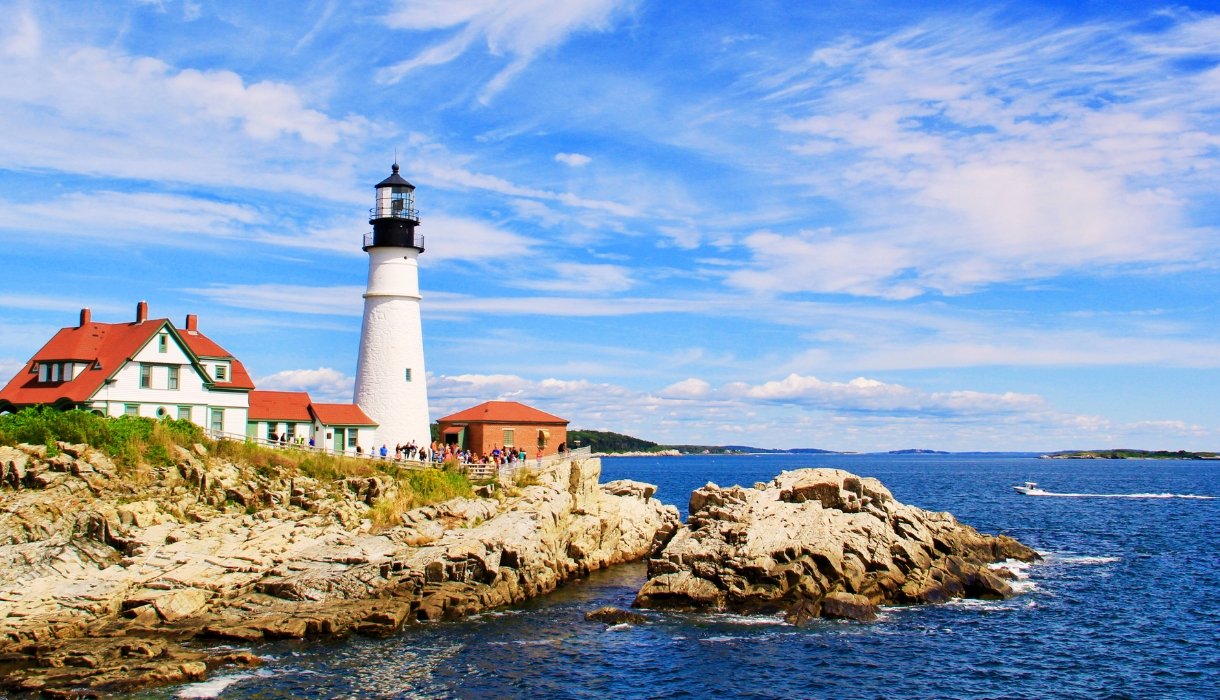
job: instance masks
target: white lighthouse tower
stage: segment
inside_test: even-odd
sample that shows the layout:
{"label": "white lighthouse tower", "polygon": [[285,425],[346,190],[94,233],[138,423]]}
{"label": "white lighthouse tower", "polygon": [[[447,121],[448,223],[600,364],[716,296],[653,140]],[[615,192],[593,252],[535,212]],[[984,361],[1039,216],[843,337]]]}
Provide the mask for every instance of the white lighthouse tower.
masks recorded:
{"label": "white lighthouse tower", "polygon": [[423,348],[418,277],[418,257],[424,250],[424,238],[415,232],[419,220],[414,201],[414,186],[399,175],[399,166],[394,162],[391,175],[376,186],[376,204],[370,215],[371,233],[365,234],[363,248],[369,254],[369,270],[353,401],[378,424],[375,449],[384,443],[392,450],[395,445],[412,443],[425,448],[430,442],[430,427]]}

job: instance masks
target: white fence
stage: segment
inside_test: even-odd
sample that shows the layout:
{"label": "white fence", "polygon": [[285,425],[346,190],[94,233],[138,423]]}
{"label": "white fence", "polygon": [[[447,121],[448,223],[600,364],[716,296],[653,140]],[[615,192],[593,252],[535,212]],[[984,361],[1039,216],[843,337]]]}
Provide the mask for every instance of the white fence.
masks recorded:
{"label": "white fence", "polygon": [[[383,458],[378,454],[337,451],[324,446],[311,446],[293,441],[281,442],[253,436],[215,431],[205,428],[204,433],[209,439],[246,442],[272,448],[353,458],[374,459],[408,469],[441,468],[441,463],[436,461],[395,459],[391,454]],[[538,458],[497,465],[493,463],[475,463],[459,464],[460,468],[473,480],[480,481],[498,477],[502,481],[507,480],[518,471],[524,469],[544,470],[562,462],[588,459],[591,455],[591,447],[584,447]]]}

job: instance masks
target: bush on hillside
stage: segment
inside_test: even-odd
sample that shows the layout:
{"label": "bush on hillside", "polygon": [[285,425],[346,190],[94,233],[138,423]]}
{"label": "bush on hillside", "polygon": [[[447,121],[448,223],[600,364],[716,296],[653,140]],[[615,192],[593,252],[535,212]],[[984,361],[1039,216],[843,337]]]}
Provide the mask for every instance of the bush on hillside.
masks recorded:
{"label": "bush on hillside", "polygon": [[111,418],[80,410],[62,411],[47,407],[35,407],[0,416],[0,443],[12,445],[17,443],[42,444],[54,451],[56,442],[77,444],[84,443],[98,449],[122,465],[133,466],[143,463],[158,465],[172,464],[173,446],[188,446],[203,439],[203,430],[190,421],[165,418],[160,420],[131,416]]}

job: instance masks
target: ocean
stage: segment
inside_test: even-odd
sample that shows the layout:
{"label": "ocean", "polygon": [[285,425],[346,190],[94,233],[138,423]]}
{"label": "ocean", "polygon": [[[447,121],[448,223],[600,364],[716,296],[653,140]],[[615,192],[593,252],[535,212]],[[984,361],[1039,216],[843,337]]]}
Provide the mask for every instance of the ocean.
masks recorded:
{"label": "ocean", "polygon": [[[253,648],[267,660],[263,668],[219,675],[205,682],[141,693],[139,697],[308,698],[795,698],[1212,698],[1220,696],[1220,502],[1220,462],[1137,460],[1041,460],[1032,455],[788,455],[603,458],[603,481],[627,478],[658,484],[658,497],[685,512],[690,491],[706,483],[753,485],[788,469],[829,466],[879,478],[901,502],[949,512],[983,532],[1009,534],[1043,552],[1046,561],[1023,567],[1018,596],[1003,602],[960,601],[940,606],[886,608],[875,623],[818,621],[796,629],[776,617],[749,617],[709,613],[647,613],[647,624],[609,627],[583,620],[584,613],[604,605],[629,606],[646,573],[643,564],[624,565],[568,584],[553,594],[513,608],[490,611],[461,622],[413,625],[394,638],[272,643]],[[1034,480],[1051,496],[1023,496],[1010,486]]]}

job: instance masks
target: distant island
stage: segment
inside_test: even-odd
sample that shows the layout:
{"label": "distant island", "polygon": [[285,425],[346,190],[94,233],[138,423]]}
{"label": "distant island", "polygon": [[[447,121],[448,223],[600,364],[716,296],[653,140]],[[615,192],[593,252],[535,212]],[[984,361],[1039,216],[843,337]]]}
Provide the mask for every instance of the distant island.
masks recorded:
{"label": "distant island", "polygon": [[589,447],[593,453],[610,454],[685,454],[721,454],[725,455],[742,454],[838,454],[834,451],[812,448],[775,449],[741,445],[692,445],[686,444],[666,445],[614,432],[591,430],[568,430],[567,435],[568,444],[574,448]]}
{"label": "distant island", "polygon": [[1107,450],[1090,450],[1062,451],[1040,455],[1044,459],[1166,459],[1189,460],[1213,460],[1220,459],[1220,454],[1213,452],[1190,452],[1182,450],[1174,451],[1161,450],[1157,451],[1130,449],[1109,449]]}

